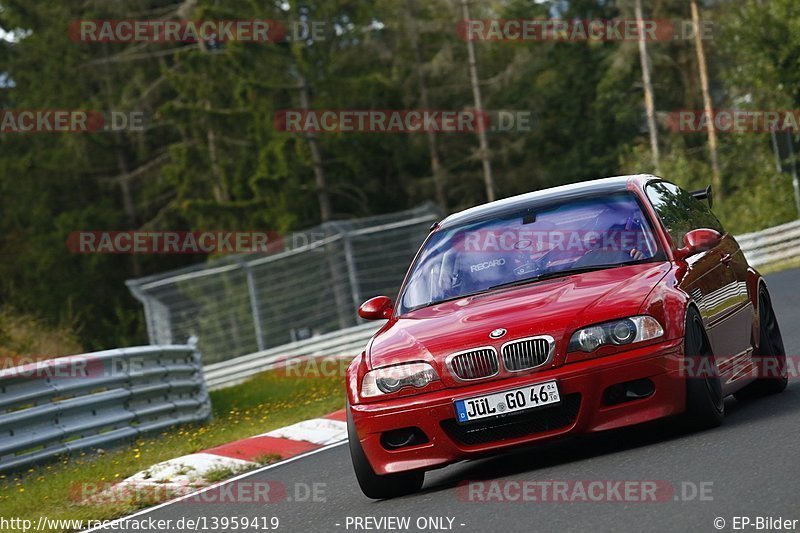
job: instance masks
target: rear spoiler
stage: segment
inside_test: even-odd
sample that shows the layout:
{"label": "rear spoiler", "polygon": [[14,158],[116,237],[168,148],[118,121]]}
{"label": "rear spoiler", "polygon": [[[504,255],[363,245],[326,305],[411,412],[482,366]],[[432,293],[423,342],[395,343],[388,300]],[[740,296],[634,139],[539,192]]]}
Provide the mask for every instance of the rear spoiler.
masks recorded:
{"label": "rear spoiler", "polygon": [[707,200],[709,207],[713,207],[713,198],[711,185],[707,187],[707,188],[690,192],[693,197],[699,200]]}

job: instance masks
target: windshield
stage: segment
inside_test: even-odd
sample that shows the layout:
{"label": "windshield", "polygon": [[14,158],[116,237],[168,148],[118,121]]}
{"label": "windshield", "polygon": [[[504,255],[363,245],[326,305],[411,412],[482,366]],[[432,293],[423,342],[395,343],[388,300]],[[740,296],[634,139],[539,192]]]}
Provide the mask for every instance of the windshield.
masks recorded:
{"label": "windshield", "polygon": [[417,308],[505,286],[563,274],[577,270],[583,271],[648,261],[661,256],[657,242],[635,196],[631,192],[580,199],[545,207],[525,210],[501,217],[438,231],[431,235],[421,251],[398,301],[398,312],[402,314]]}

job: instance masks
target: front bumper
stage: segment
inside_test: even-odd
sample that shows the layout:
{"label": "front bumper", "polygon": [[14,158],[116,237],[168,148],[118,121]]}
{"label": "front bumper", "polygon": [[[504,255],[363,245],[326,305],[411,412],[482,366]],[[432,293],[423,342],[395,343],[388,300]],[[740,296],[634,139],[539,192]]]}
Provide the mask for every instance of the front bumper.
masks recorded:
{"label": "front bumper", "polygon": [[[356,431],[369,461],[376,473],[385,474],[422,469],[432,469],[465,459],[474,458],[527,444],[541,442],[566,435],[596,432],[640,423],[680,413],[685,409],[685,383],[679,374],[683,339],[676,339],[612,355],[568,364],[548,370],[452,389],[447,389],[374,403],[351,405],[351,409]],[[472,426],[460,426],[455,421],[454,400],[507,390],[552,379],[557,380],[562,401],[559,406],[530,410],[510,417]],[[646,378],[656,386],[653,394],[648,397],[608,406],[602,398],[606,389],[616,384]],[[426,443],[390,450],[381,443],[381,435],[386,431],[415,426],[422,430],[428,439]]]}

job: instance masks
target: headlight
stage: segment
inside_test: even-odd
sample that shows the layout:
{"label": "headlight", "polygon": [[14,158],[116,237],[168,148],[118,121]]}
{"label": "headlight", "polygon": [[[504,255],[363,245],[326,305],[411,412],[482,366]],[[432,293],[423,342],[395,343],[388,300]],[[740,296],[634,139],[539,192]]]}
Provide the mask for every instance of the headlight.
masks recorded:
{"label": "headlight", "polygon": [[568,352],[582,351],[589,353],[604,345],[625,345],[661,337],[664,333],[663,329],[657,320],[649,316],[637,316],[619,320],[617,320],[577,330],[572,336],[568,348]]}
{"label": "headlight", "polygon": [[439,376],[430,364],[422,362],[380,368],[369,372],[363,377],[361,392],[362,397],[372,397],[395,392],[406,387],[421,388],[434,381],[439,380]]}

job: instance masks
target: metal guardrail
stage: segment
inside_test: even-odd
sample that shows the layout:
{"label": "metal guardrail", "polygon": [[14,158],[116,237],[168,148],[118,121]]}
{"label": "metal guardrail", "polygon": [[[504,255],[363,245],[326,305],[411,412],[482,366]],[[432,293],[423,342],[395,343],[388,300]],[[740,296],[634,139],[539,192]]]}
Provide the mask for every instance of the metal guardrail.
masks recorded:
{"label": "metal guardrail", "polygon": [[752,233],[741,235],[736,238],[751,265],[756,266],[793,259],[800,258],[800,220]]}
{"label": "metal guardrail", "polygon": [[249,354],[225,361],[204,366],[205,378],[209,388],[213,390],[230,386],[243,382],[255,374],[271,369],[292,359],[326,357],[346,358],[351,359],[363,350],[367,342],[384,323],[369,322],[361,325],[333,332],[308,339]]}
{"label": "metal guardrail", "polygon": [[201,370],[201,359],[193,338],[188,345],[146,346],[111,350],[54,359],[0,370],[0,472],[20,469],[61,455],[89,449],[105,447],[178,424],[206,420],[211,414],[211,404]]}

